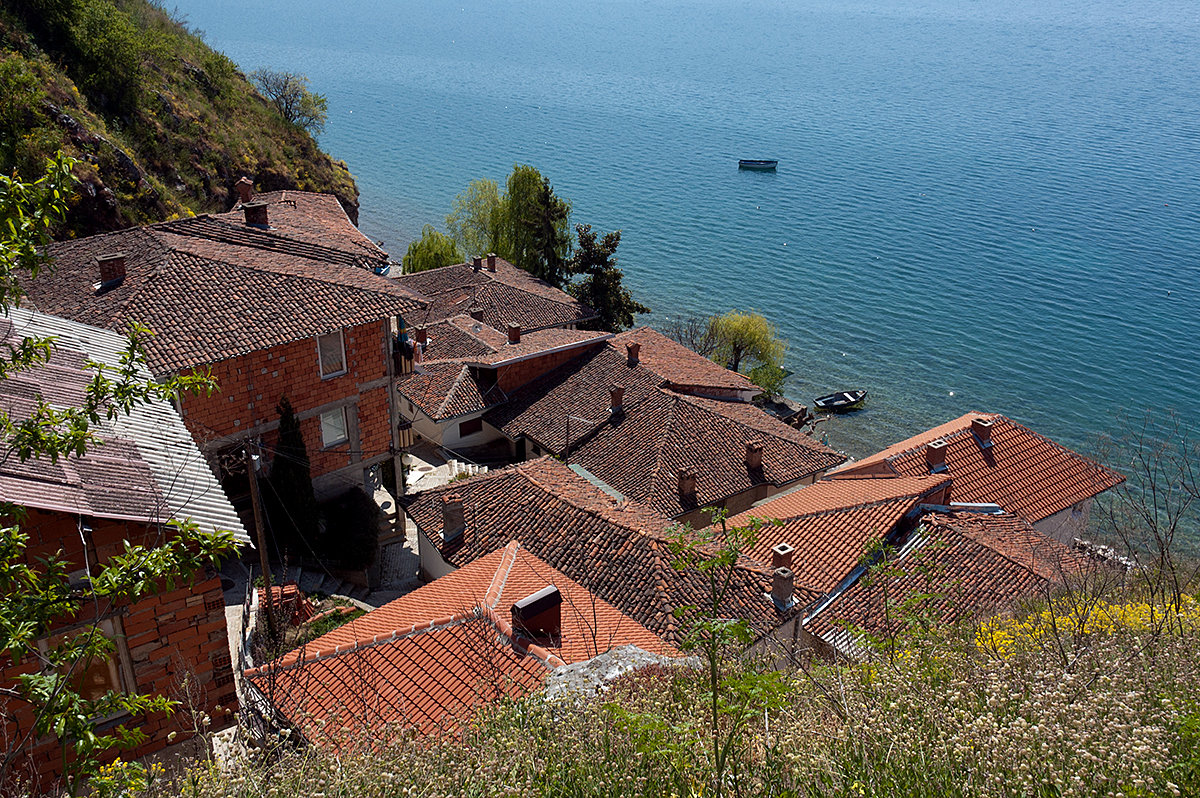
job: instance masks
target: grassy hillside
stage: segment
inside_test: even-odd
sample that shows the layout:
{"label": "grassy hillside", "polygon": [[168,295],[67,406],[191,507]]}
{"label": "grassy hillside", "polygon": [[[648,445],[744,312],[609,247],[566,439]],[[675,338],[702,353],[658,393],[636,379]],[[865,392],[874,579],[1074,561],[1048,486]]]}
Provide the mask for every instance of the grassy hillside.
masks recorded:
{"label": "grassy hillside", "polygon": [[46,156],[61,147],[81,161],[76,173],[83,183],[63,235],[77,236],[199,212],[229,209],[233,185],[241,175],[251,175],[261,190],[292,188],[335,193],[356,220],[358,191],[346,165],[324,154],[310,135],[285,121],[253,88],[231,60],[207,46],[163,9],[145,0],[0,0],[0,170],[36,177]]}

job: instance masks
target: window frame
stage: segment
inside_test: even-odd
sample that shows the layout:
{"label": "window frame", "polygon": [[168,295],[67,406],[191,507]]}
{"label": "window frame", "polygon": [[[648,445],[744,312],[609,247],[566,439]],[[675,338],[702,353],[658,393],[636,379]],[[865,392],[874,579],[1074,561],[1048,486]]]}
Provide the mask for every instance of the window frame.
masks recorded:
{"label": "window frame", "polygon": [[[346,374],[348,370],[348,366],[345,346],[344,329],[340,327],[337,331],[316,336],[317,355],[320,374],[322,379],[328,379]],[[324,360],[322,356],[322,339],[326,339],[335,335],[338,337],[338,344],[341,355],[341,370],[326,372]]]}
{"label": "window frame", "polygon": [[[323,449],[330,449],[348,442],[350,435],[348,415],[346,411],[346,406],[342,405],[323,412],[319,414],[318,419],[320,424]],[[342,437],[336,440],[331,441],[326,439],[326,417],[336,413],[341,415],[341,423]]]}
{"label": "window frame", "polygon": [[[123,624],[119,615],[113,615],[102,618],[97,622],[78,625],[55,631],[37,641],[38,648],[43,657],[47,656],[51,648],[64,639],[75,635],[86,634],[94,627],[113,643],[113,650],[108,662],[110,669],[115,672],[117,685],[116,692],[135,695],[137,687]],[[118,711],[108,715],[91,717],[91,722],[96,725],[109,724],[119,719],[130,717],[130,712]],[[82,695],[78,687],[73,684],[73,688]],[[86,669],[79,677],[86,675]]]}
{"label": "window frame", "polygon": [[[459,438],[461,439],[483,432],[483,420],[481,416],[473,419],[469,419],[459,422],[458,429]],[[478,428],[470,432],[464,432],[464,427],[469,424],[472,425],[478,425]]]}

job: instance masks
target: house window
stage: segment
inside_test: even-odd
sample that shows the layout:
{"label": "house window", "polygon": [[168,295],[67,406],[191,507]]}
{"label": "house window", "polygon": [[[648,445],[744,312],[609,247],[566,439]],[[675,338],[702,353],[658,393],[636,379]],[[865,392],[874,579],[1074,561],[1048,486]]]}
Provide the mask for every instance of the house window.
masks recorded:
{"label": "house window", "polygon": [[[94,627],[97,632],[113,642],[113,649],[105,655],[101,654],[80,662],[73,667],[70,681],[73,689],[85,700],[98,700],[111,691],[120,692],[133,692],[135,688],[129,656],[119,618],[102,619]],[[81,630],[73,630],[38,641],[42,654],[47,654],[67,639],[89,634],[92,626]],[[104,721],[125,714],[119,712],[110,716],[94,718],[97,721]]]}
{"label": "house window", "polygon": [[461,422],[459,426],[459,434],[460,438],[464,438],[470,435],[481,432],[483,423],[481,418],[477,418]]}
{"label": "house window", "polygon": [[340,407],[322,413],[320,417],[323,446],[327,448],[348,441],[347,423],[345,407]]}
{"label": "house window", "polygon": [[317,337],[320,368],[322,378],[336,376],[346,372],[346,363],[342,329],[338,331]]}

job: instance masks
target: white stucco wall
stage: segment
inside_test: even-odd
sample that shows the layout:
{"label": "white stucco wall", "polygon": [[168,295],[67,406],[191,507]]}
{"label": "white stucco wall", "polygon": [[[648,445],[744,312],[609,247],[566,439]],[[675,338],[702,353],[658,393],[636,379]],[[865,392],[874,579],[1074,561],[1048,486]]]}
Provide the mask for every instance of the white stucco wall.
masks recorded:
{"label": "white stucco wall", "polygon": [[1034,528],[1046,535],[1069,546],[1075,538],[1087,538],[1087,531],[1093,500],[1089,498],[1076,505],[1065,509],[1034,524]]}

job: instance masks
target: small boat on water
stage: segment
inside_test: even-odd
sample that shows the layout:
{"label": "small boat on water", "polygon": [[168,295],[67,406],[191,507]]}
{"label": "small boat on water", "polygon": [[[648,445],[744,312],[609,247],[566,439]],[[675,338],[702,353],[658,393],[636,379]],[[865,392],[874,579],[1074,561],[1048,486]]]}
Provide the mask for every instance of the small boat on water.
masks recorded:
{"label": "small boat on water", "polygon": [[860,389],[858,390],[842,391],[819,397],[814,400],[814,407],[819,410],[830,412],[842,412],[860,408],[864,404],[868,391]]}
{"label": "small boat on water", "polygon": [[773,171],[777,168],[778,160],[765,160],[743,159],[738,161],[739,169],[767,171]]}

